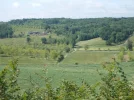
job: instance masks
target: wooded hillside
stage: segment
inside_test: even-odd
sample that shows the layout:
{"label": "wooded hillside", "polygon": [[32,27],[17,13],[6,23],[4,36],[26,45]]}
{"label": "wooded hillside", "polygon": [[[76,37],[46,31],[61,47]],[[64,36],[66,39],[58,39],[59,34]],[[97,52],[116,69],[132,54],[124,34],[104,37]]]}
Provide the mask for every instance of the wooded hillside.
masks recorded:
{"label": "wooded hillside", "polygon": [[78,19],[60,18],[41,19],[22,19],[12,20],[8,22],[10,25],[26,27],[33,28],[44,29],[44,31],[48,32],[55,33],[58,35],[64,35],[74,37],[75,40],[78,41],[86,40],[98,37],[100,37],[105,40],[106,40],[108,45],[109,45],[112,43],[119,43],[122,41],[126,40],[129,36],[133,34],[134,30],[134,19],[133,17],[131,18],[96,18]]}

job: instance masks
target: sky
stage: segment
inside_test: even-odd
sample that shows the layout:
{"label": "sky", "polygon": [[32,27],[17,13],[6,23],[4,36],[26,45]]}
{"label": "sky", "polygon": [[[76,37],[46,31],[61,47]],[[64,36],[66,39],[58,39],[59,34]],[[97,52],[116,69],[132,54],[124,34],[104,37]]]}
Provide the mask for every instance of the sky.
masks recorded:
{"label": "sky", "polygon": [[73,18],[91,18],[110,17],[134,17],[134,0],[1,0],[0,7],[0,21],[8,21],[14,19],[33,18]]}

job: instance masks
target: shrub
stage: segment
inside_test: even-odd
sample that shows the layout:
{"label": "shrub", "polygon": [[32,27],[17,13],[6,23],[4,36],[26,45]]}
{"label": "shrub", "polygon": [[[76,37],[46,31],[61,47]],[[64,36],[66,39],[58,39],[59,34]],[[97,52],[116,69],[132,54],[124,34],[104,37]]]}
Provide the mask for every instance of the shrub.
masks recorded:
{"label": "shrub", "polygon": [[41,39],[42,43],[45,44],[47,43],[47,39],[44,37],[42,38]]}
{"label": "shrub", "polygon": [[31,41],[31,39],[29,35],[28,34],[26,39],[27,43],[30,43]]}
{"label": "shrub", "polygon": [[57,61],[57,62],[61,62],[64,58],[64,55],[60,54],[59,56],[58,54]]}
{"label": "shrub", "polygon": [[70,52],[70,48],[68,47],[66,47],[65,50],[66,53],[69,53]]}
{"label": "shrub", "polygon": [[75,64],[76,65],[78,65],[77,61]]}
{"label": "shrub", "polygon": [[84,47],[85,50],[88,50],[89,48],[88,44],[87,46],[86,44]]}

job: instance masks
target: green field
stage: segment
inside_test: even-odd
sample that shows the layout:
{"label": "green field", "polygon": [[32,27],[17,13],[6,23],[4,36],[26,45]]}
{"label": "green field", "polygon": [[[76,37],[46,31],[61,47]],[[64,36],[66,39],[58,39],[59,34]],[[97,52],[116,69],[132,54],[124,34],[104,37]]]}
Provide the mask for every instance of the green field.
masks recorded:
{"label": "green field", "polygon": [[[18,80],[19,84],[23,90],[25,88],[31,87],[30,79],[32,82],[36,83],[40,86],[43,86],[45,81],[43,77],[42,79],[42,75],[44,77],[50,77],[51,79],[52,85],[55,87],[57,87],[63,79],[76,82],[76,83],[80,85],[83,80],[90,84],[92,84],[98,82],[100,79],[100,77],[97,71],[98,70],[100,71],[98,72],[103,72],[103,70],[100,64],[81,64],[77,65],[69,64],[68,65],[66,64],[54,65],[50,64],[45,66],[42,64],[19,64],[18,67],[20,70],[20,74]],[[134,62],[128,62],[126,63],[122,63],[121,65],[124,70],[125,71],[127,76],[130,79],[128,80],[133,80],[134,76],[133,69],[134,71],[134,66],[133,68]],[[2,69],[4,65],[0,65],[1,67],[0,69]],[[46,70],[45,72],[42,70]],[[31,79],[30,77],[31,75]]]}
{"label": "green field", "polygon": [[[89,64],[85,65],[81,64],[76,66],[77,65],[50,65],[46,67],[47,71],[46,70],[46,74],[41,71],[45,69],[44,66],[38,65],[33,65],[32,67],[32,64],[27,67],[26,64],[24,67],[24,65],[19,67],[20,69],[20,73],[19,82],[22,87],[29,87],[30,84],[29,79],[30,77],[28,76],[32,76],[32,79],[37,83],[43,87],[44,79],[39,76],[50,77],[51,79],[52,84],[54,87],[58,86],[63,79],[76,82],[76,83],[80,85],[83,80],[90,84],[96,83],[96,82],[100,81],[100,77],[97,71],[97,69],[101,72],[103,72],[101,65],[93,64]],[[130,81],[132,81],[134,77],[134,72],[133,74],[134,66],[133,68],[134,62],[130,62],[128,63],[122,63],[121,65],[124,70],[125,71],[127,76]]]}
{"label": "green field", "polygon": [[100,38],[96,38],[94,39],[83,41],[78,42],[76,45],[81,46],[88,45],[93,47],[97,46],[95,47],[100,46],[101,47],[102,46],[106,46],[105,41]]}
{"label": "green field", "polygon": [[[18,79],[19,84],[23,90],[24,89],[32,86],[31,85],[30,80],[34,81],[36,83],[40,86],[43,86],[45,81],[44,80],[41,76],[46,77],[50,77],[53,87],[57,87],[63,79],[76,82],[76,83],[80,85],[82,81],[83,80],[89,83],[90,84],[92,84],[99,81],[100,77],[97,71],[98,70],[102,72],[103,72],[102,65],[100,65],[104,62],[107,62],[112,61],[112,57],[117,58],[118,52],[119,54],[119,48],[123,45],[109,46],[105,45],[105,41],[99,38],[95,38],[97,39],[93,39],[86,41],[81,41],[77,43],[77,47],[72,51],[70,53],[66,53],[63,61],[59,63],[56,63],[56,61],[50,59],[46,60],[45,58],[37,57],[33,58],[28,56],[15,57],[15,58],[19,58],[18,67],[20,70],[20,75]],[[0,39],[0,45],[13,46],[22,47],[20,46],[31,47],[35,41],[38,45],[51,48],[56,49],[56,46],[51,45],[47,44],[48,45],[42,45],[40,40],[42,36],[31,36],[32,40],[32,44],[27,44],[26,42],[26,38],[18,38]],[[134,71],[134,62],[124,62],[120,64],[126,73],[130,81],[133,80],[134,76],[133,69]],[[8,63],[12,58],[11,56],[3,57],[1,53],[0,58],[0,70],[2,70],[4,66],[6,66]],[[86,45],[90,46],[88,50],[84,50],[84,48],[85,44]],[[62,38],[55,35],[51,36],[57,38]],[[131,54],[134,55],[134,53],[132,50]],[[43,70],[46,70],[46,73],[43,72]],[[46,36],[48,38],[49,36],[50,35]]]}
{"label": "green field", "polygon": [[[49,60],[46,60],[42,58],[35,58],[23,57],[19,58],[18,67],[20,70],[20,75],[18,79],[19,84],[23,90],[24,89],[30,87],[31,87],[31,85],[30,80],[31,80],[36,83],[40,86],[43,86],[45,81],[41,76],[46,77],[50,77],[52,84],[54,87],[58,86],[63,79],[76,82],[76,83],[80,85],[83,80],[90,84],[92,84],[99,81],[100,79],[100,77],[97,71],[98,70],[103,73],[102,64],[100,64],[106,61],[112,61],[112,59],[111,58],[115,56],[118,52],[116,51],[87,51],[81,50],[83,51],[78,51],[68,54],[66,58],[60,63],[58,64],[53,61]],[[134,71],[134,62],[123,62],[125,63],[121,63],[121,65],[124,70],[127,74],[128,78],[131,80],[133,80],[134,76],[133,69]],[[4,66],[6,66],[7,62],[11,60],[13,58],[11,57],[0,57],[0,69],[3,69]],[[47,70],[45,72],[45,74],[43,70]]]}
{"label": "green field", "polygon": [[96,38],[94,39],[83,41],[81,41],[76,44],[79,48],[77,49],[82,50],[84,50],[84,46],[87,45],[89,46],[88,50],[100,50],[98,51],[103,50],[113,50],[111,51],[115,50],[114,51],[121,49],[119,48],[125,45],[122,44],[120,45],[116,45],[110,46],[106,45],[106,42],[100,38]]}
{"label": "green field", "polygon": [[67,55],[67,56],[63,61],[62,63],[68,64],[66,63],[72,64],[77,63],[84,64],[88,64],[95,63],[93,64],[99,63],[99,64],[103,62],[110,61],[112,60],[112,58],[117,56],[118,52],[119,51],[92,51],[86,50],[88,51],[81,50],[77,50],[79,51],[76,51]]}

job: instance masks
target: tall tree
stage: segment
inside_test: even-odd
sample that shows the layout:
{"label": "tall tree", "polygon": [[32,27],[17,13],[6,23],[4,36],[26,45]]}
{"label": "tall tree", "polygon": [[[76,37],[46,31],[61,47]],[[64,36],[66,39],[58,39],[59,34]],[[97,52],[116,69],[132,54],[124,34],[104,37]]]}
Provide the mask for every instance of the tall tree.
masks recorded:
{"label": "tall tree", "polygon": [[0,38],[11,38],[13,34],[13,31],[11,26],[5,23],[1,23],[3,24],[0,24]]}
{"label": "tall tree", "polygon": [[31,41],[30,35],[27,35],[26,41],[28,42],[26,43],[30,43]]}
{"label": "tall tree", "polygon": [[131,52],[133,49],[133,42],[131,40],[127,40],[126,48],[130,50]]}

